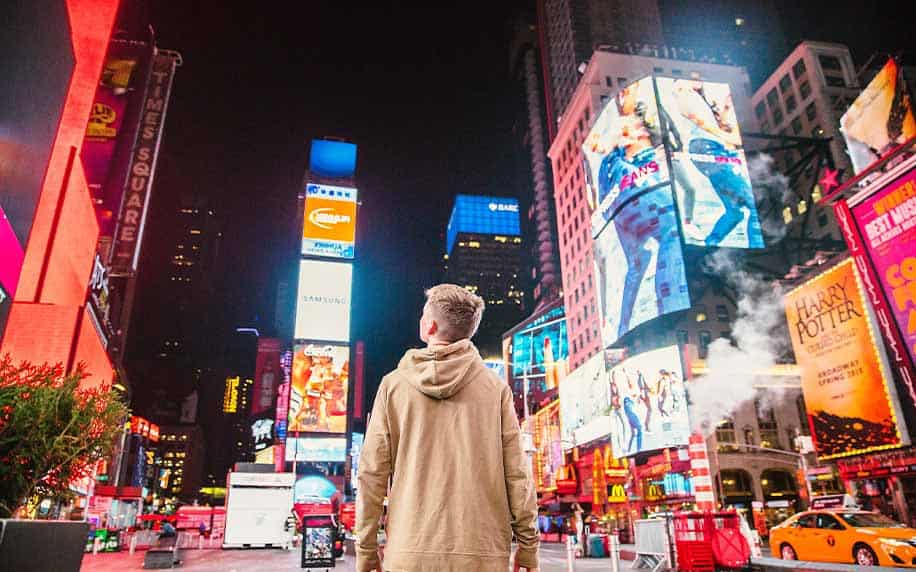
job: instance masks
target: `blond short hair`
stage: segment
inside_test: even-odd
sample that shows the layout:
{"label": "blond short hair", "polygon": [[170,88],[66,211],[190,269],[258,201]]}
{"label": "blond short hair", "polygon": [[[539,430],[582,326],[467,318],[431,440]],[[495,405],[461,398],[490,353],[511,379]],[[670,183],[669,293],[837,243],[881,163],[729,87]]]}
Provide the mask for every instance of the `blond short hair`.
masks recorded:
{"label": "blond short hair", "polygon": [[476,333],[481,321],[485,306],[484,299],[457,285],[451,284],[439,284],[426,290],[427,303],[440,329],[440,337],[452,342],[466,338],[471,338]]}

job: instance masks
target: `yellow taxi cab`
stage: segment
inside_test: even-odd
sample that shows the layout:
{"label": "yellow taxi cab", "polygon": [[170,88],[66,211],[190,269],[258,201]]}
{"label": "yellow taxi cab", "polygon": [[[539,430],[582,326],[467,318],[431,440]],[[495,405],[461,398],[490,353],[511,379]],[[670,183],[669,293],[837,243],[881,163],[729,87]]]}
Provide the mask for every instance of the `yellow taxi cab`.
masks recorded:
{"label": "yellow taxi cab", "polygon": [[865,566],[887,566],[916,568],[916,529],[909,528],[878,513],[845,508],[803,511],[771,529],[769,542],[773,555],[788,560],[849,563]]}

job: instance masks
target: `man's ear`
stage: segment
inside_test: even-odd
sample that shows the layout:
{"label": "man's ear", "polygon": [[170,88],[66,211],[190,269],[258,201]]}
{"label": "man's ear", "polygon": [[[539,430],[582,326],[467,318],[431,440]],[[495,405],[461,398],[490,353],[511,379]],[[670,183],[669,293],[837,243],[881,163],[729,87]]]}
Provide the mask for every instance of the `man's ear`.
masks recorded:
{"label": "man's ear", "polygon": [[431,319],[430,321],[430,325],[427,331],[428,336],[429,335],[435,335],[438,331],[438,325],[435,319]]}

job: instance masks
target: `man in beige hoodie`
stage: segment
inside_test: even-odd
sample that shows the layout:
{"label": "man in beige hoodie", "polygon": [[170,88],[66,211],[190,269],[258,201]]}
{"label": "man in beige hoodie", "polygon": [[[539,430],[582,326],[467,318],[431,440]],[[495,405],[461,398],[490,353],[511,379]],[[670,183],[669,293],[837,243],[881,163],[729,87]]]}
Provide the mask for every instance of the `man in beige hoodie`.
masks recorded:
{"label": "man in beige hoodie", "polygon": [[[456,285],[442,284],[429,289],[420,324],[420,336],[428,347],[407,351],[396,369],[384,377],[378,391],[366,434],[359,467],[356,524],[357,546],[357,571],[506,572],[509,566],[512,535],[516,536],[515,570],[538,571],[539,534],[536,526],[537,506],[529,461],[521,446],[520,431],[510,387],[486,367],[471,340],[480,323],[485,303],[481,298]],[[377,535],[386,493],[389,497],[383,565],[379,557]]]}

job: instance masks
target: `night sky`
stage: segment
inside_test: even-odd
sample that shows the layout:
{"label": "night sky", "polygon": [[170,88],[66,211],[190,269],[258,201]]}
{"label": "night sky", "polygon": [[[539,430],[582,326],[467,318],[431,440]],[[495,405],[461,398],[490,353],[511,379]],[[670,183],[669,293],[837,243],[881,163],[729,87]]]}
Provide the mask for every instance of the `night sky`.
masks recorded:
{"label": "night sky", "polygon": [[[149,230],[166,223],[180,193],[200,193],[213,200],[224,228],[224,255],[231,263],[218,281],[233,323],[272,323],[277,279],[287,272],[297,250],[296,197],[304,175],[309,140],[324,136],[343,137],[360,145],[357,178],[361,199],[354,299],[354,335],[367,343],[367,379],[371,389],[383,373],[393,368],[404,347],[419,344],[416,333],[423,289],[439,280],[450,200],[457,192],[517,195],[529,182],[513,180],[511,162],[516,95],[509,77],[510,16],[519,8],[533,7],[534,2],[502,1],[450,3],[234,2],[204,0],[192,2],[153,2],[149,7],[159,46],[180,51],[185,60],[176,77],[160,156]],[[804,38],[847,42],[860,64],[876,49],[898,49],[912,42],[903,17],[892,10],[855,3],[802,2],[802,7],[778,1],[785,44]],[[702,30],[703,2],[661,1],[662,9],[677,15],[679,33]],[[144,257],[161,259],[165,255],[148,239]],[[787,52],[760,55],[777,64]],[[717,7],[734,5],[739,14],[742,3],[710,2]]]}

